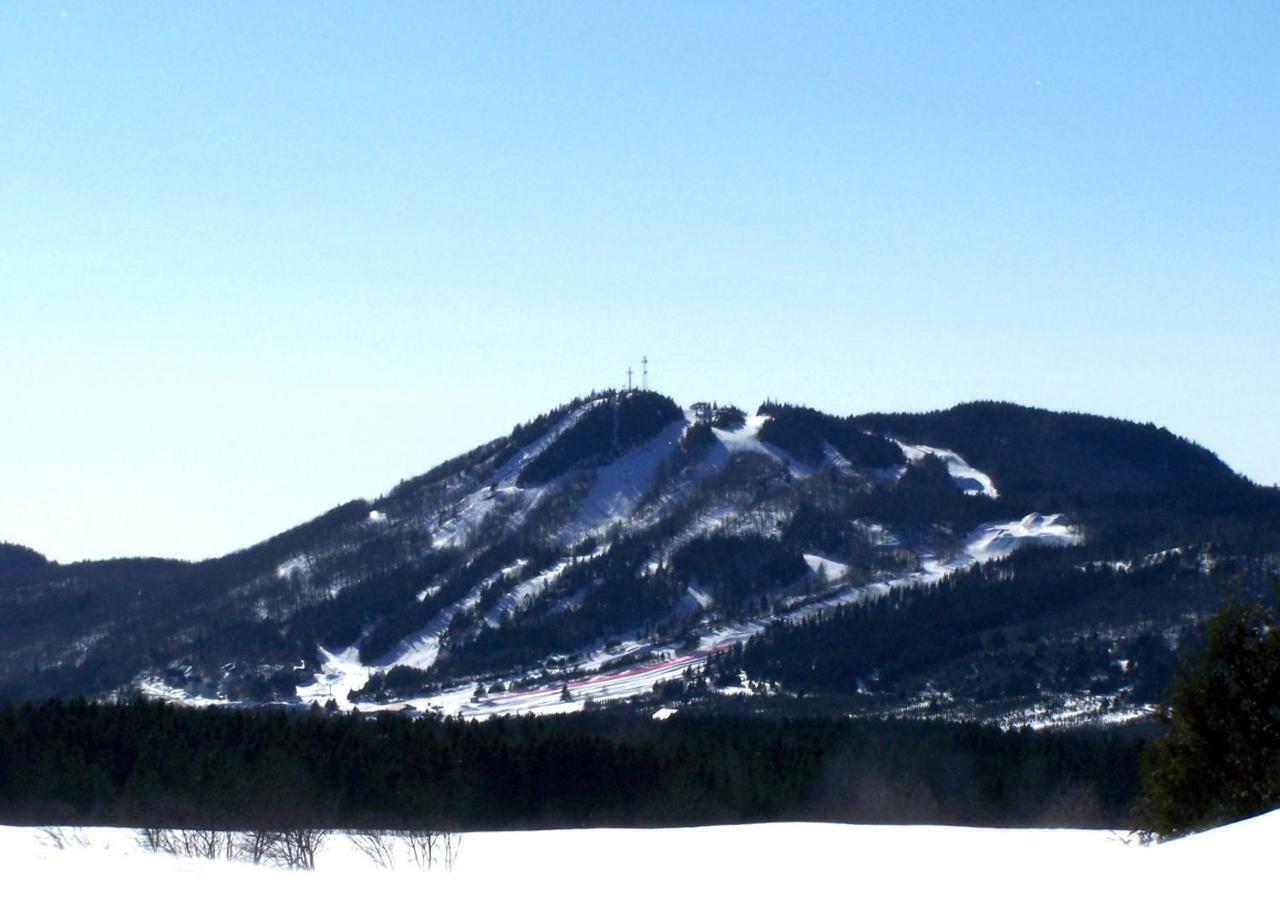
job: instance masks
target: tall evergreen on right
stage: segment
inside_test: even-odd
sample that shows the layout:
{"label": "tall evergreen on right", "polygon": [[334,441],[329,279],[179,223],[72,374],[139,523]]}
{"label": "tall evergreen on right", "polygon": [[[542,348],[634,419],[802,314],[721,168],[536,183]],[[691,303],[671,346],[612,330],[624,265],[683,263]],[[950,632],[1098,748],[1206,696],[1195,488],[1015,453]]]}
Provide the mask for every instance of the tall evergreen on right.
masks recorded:
{"label": "tall evergreen on right", "polygon": [[1185,661],[1160,712],[1166,730],[1144,759],[1144,795],[1138,806],[1139,820],[1149,837],[1170,838],[1266,812],[1280,805],[1280,578],[1273,583],[1275,598],[1271,601],[1231,599],[1206,624],[1205,644],[1201,652]]}

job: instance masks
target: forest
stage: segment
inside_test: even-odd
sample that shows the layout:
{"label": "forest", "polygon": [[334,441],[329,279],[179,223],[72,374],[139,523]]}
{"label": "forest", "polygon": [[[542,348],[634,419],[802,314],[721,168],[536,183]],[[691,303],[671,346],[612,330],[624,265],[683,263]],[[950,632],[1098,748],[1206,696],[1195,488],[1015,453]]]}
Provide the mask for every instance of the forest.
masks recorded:
{"label": "forest", "polygon": [[723,824],[764,821],[927,822],[978,825],[1126,826],[1139,790],[1139,762],[1144,734],[1122,729],[1068,733],[1006,732],[987,727],[930,722],[687,714],[657,722],[616,711],[470,722],[399,715],[323,715],[309,711],[192,709],[138,699],[113,705],[76,701],[0,707],[0,822],[236,828],[288,827],[469,829]]}
{"label": "forest", "polygon": [[797,693],[875,693],[906,697],[932,683],[957,697],[977,701],[999,698],[1033,697],[1045,691],[1112,693],[1123,684],[1132,703],[1155,703],[1167,687],[1178,657],[1173,648],[1142,625],[1187,610],[1207,614],[1218,606],[1225,583],[1265,583],[1264,569],[1223,563],[1213,578],[1202,573],[1195,559],[1177,553],[1132,571],[1104,565],[1063,565],[1063,557],[1075,551],[1025,548],[1005,560],[954,574],[935,585],[904,590],[794,622],[777,622],[744,644],[713,658],[709,674],[719,682],[736,683],[739,671]]}

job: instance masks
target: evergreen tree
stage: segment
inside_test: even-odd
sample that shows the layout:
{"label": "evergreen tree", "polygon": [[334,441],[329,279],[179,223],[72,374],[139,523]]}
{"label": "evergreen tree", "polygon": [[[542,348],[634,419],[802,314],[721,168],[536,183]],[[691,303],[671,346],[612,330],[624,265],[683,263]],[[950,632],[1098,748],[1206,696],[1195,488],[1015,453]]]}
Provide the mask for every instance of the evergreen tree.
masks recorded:
{"label": "evergreen tree", "polygon": [[[1274,606],[1232,600],[1208,622],[1204,650],[1184,665],[1174,682],[1161,714],[1167,730],[1144,759],[1144,794],[1137,810],[1148,835],[1168,838],[1255,815],[1280,806],[1280,616]],[[1280,600],[1279,580],[1274,587]]]}

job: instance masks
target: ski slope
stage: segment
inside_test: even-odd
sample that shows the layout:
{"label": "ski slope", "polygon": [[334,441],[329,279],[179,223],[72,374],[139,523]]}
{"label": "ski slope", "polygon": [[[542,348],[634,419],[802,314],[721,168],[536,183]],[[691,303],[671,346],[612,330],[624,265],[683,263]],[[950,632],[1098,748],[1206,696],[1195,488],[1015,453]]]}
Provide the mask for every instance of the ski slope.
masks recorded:
{"label": "ski slope", "polygon": [[[693,625],[681,638],[657,643],[626,633],[577,649],[563,666],[532,659],[514,681],[540,680],[538,688],[477,697],[474,681],[431,694],[385,703],[359,703],[360,709],[411,709],[475,718],[506,714],[572,712],[592,701],[615,700],[649,692],[659,681],[679,677],[688,669],[749,638],[780,619],[798,620],[836,607],[935,582],[954,572],[1004,557],[1027,544],[1060,546],[1080,542],[1080,534],[1055,515],[1032,514],[1019,520],[983,525],[946,553],[920,548],[920,568],[866,584],[853,583],[847,564],[812,552],[803,555],[811,573],[824,575],[820,594],[800,582],[785,608],[766,616],[739,622]],[[606,534],[612,525],[632,530],[657,521],[689,486],[701,482],[738,454],[761,454],[785,466],[793,479],[811,478],[815,471],[759,437],[769,415],[748,416],[738,428],[711,428],[716,442],[681,487],[657,498],[648,496],[656,474],[698,416],[692,408],[655,436],[593,472],[591,484],[552,542],[563,549]],[[481,484],[467,477],[434,519],[432,546],[466,549],[479,531],[511,530],[562,486],[563,477],[543,485],[520,486],[520,472],[604,399],[572,409],[542,435],[524,446]],[[436,662],[454,621],[478,608],[484,592],[500,578],[514,576],[525,563],[519,560],[481,579],[464,597],[439,610],[423,628],[406,636],[374,665],[363,665],[354,649],[320,649],[321,667],[314,681],[298,688],[294,702],[327,704],[332,699],[342,710],[355,707],[347,694],[364,686],[371,675],[401,665],[427,670]],[[644,563],[651,573],[684,544],[731,525],[736,532],[775,534],[791,511],[786,505],[752,504],[744,497],[727,496],[701,510]],[[561,577],[573,560],[566,556],[516,585],[483,612],[480,627],[498,627]],[[998,497],[993,480],[951,450],[898,442],[909,462],[931,455],[943,460],[959,490]],[[139,684],[145,692],[180,702],[229,702],[189,696],[153,678]],[[712,596],[694,585],[686,594],[682,611],[694,618],[713,605]],[[304,554],[286,561],[276,572],[282,579],[306,574],[312,563]],[[896,544],[898,540],[876,523],[861,523],[879,543]],[[828,445],[828,464],[849,469],[849,465]]]}
{"label": "ski slope", "polygon": [[[935,583],[951,573],[1006,556],[1023,545],[1070,545],[1081,539],[1077,531],[1061,521],[1061,516],[1032,514],[1019,520],[986,524],[969,535],[957,552],[944,556],[925,555],[919,570],[894,578],[841,590],[817,600],[810,600],[780,614],[693,630],[694,650],[684,649],[690,642],[681,645],[646,642],[637,638],[595,648],[562,677],[532,689],[491,694],[481,699],[474,698],[475,684],[469,683],[453,689],[385,704],[359,703],[360,709],[410,709],[479,719],[508,714],[553,714],[580,711],[588,700],[602,702],[648,693],[660,681],[681,677],[687,668],[700,666],[708,657],[746,640],[779,619],[799,620],[830,609],[889,594],[895,590]],[[340,655],[328,654],[317,684],[299,688],[299,698],[305,702],[335,700],[343,710],[353,707],[343,690],[361,686],[378,667],[361,667],[352,650]],[[634,664],[623,664],[623,659],[639,654],[653,657]]]}
{"label": "ski slope", "polygon": [[983,495],[994,499],[999,497],[999,492],[990,476],[971,466],[958,454],[950,450],[923,445],[914,445],[895,440],[909,462],[915,462],[926,456],[935,456],[947,466],[948,472],[958,488],[971,495]]}

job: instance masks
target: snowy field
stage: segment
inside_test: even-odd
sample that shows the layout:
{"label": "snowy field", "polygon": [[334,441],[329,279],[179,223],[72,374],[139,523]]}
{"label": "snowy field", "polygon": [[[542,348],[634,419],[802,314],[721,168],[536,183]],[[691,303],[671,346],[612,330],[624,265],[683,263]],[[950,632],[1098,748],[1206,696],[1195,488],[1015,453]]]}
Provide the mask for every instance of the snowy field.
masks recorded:
{"label": "snowy field", "polygon": [[1145,848],[1121,834],[1098,831],[1033,829],[1015,830],[940,827],[786,824],[678,829],[469,833],[465,835],[453,870],[379,869],[337,835],[320,854],[315,872],[287,871],[234,862],[192,860],[140,851],[130,830],[85,829],[88,848],[54,849],[37,828],[0,828],[0,858],[7,872],[5,896],[171,898],[341,897],[578,898],[647,898],[673,896],[787,897],[795,895],[897,897],[962,896],[1077,898],[1092,895],[1190,897],[1271,896],[1270,853],[1280,839],[1280,811],[1164,845]]}

